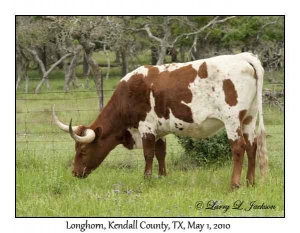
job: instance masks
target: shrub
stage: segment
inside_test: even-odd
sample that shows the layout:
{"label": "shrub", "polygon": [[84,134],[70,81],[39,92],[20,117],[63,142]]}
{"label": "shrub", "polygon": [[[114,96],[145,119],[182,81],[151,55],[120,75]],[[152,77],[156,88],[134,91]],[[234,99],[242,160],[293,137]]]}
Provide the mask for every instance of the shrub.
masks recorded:
{"label": "shrub", "polygon": [[196,140],[189,137],[177,136],[178,141],[185,150],[185,155],[190,156],[199,165],[212,164],[216,164],[220,165],[232,158],[231,157],[231,151],[227,135],[225,130],[223,130],[213,137],[205,139],[200,139]]}

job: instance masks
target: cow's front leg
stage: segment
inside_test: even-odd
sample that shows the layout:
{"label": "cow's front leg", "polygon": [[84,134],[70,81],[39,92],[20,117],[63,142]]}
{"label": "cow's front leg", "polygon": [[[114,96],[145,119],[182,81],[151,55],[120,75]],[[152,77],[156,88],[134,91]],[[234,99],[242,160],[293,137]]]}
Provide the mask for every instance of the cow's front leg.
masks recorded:
{"label": "cow's front leg", "polygon": [[158,175],[162,176],[166,176],[167,175],[166,170],[165,162],[166,150],[166,142],[165,138],[161,138],[157,140],[155,146],[155,154],[158,161],[159,167]]}
{"label": "cow's front leg", "polygon": [[155,150],[155,137],[153,134],[147,133],[142,138],[144,156],[145,158],[145,164],[144,177],[146,178],[150,178],[152,174],[152,167]]}

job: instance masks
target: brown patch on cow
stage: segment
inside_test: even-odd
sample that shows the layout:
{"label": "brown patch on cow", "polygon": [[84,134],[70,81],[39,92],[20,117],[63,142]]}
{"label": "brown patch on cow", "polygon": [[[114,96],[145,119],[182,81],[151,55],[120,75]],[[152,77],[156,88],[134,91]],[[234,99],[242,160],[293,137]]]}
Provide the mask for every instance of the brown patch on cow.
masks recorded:
{"label": "brown patch on cow", "polygon": [[242,109],[239,113],[239,119],[241,123],[244,119],[247,113],[247,111],[245,108],[243,111]]}
{"label": "brown patch on cow", "polygon": [[167,175],[166,170],[165,162],[166,150],[166,142],[164,140],[160,139],[156,141],[155,146],[155,155],[158,161],[159,167],[159,169],[158,174],[161,175],[165,176]]}
{"label": "brown patch on cow", "polygon": [[238,127],[236,131],[238,135],[238,139],[237,139],[233,141],[232,139],[229,140],[233,156],[233,162],[234,164],[233,169],[231,182],[231,186],[233,189],[238,187],[240,186],[241,172],[242,172],[243,160],[245,149],[246,143],[243,136],[242,132],[241,127]]}
{"label": "brown patch on cow", "polygon": [[230,79],[226,79],[224,80],[223,81],[223,90],[225,95],[225,99],[226,103],[230,106],[235,106],[238,102],[237,100],[238,96],[233,83]]}
{"label": "brown patch on cow", "polygon": [[245,108],[243,111],[242,109],[239,113],[239,118],[240,122],[247,125],[250,124],[253,118],[251,115],[250,115],[246,117],[245,117],[247,113],[247,111]]}
{"label": "brown patch on cow", "polygon": [[193,82],[197,76],[197,71],[190,65],[182,67],[173,71],[167,71],[160,72],[157,67],[148,65],[144,67],[148,69],[148,73],[147,77],[142,74],[133,74],[128,81],[121,81],[119,84],[110,101],[116,102],[113,107],[121,110],[120,111],[126,128],[132,127],[137,128],[140,121],[144,121],[148,113],[151,109],[150,100],[150,93],[152,92],[155,102],[154,110],[159,118],[164,117],[165,119],[169,119],[170,111],[171,110],[174,116],[179,119],[186,122],[193,123],[192,112],[188,106],[181,102],[190,103],[192,100],[192,94],[189,88],[189,84]]}
{"label": "brown patch on cow", "polygon": [[252,144],[249,139],[249,135],[246,133],[245,132],[244,136],[246,143],[246,144],[245,148],[247,153],[248,158],[248,162],[247,181],[247,186],[252,185],[255,183],[255,170],[256,158],[257,142],[257,138],[254,138],[254,140]]}
{"label": "brown patch on cow", "polygon": [[246,149],[246,150],[250,148],[251,146],[249,138],[249,134],[248,133],[244,133],[243,136],[246,144],[244,145],[244,149]]}
{"label": "brown patch on cow", "polygon": [[135,143],[132,137],[132,136],[128,130],[127,129],[124,133],[122,141],[122,143],[124,146],[125,147],[128,149],[133,149]]}
{"label": "brown patch on cow", "polygon": [[245,142],[240,138],[234,141],[231,140],[230,143],[233,156],[233,169],[231,181],[231,185],[232,189],[237,188],[240,186],[241,173],[242,171],[244,154],[245,150],[244,148]]}
{"label": "brown patch on cow", "polygon": [[242,132],[241,127],[237,127],[239,128],[236,130],[236,134],[237,133],[239,137],[243,139],[242,136]]}
{"label": "brown patch on cow", "polygon": [[155,101],[155,105],[154,109],[158,117],[164,117],[165,119],[169,119],[170,109],[175,117],[181,120],[186,122],[193,123],[191,108],[181,102],[190,103],[192,100],[192,93],[188,87],[190,83],[194,81],[197,75],[197,71],[191,66],[193,65],[188,65],[175,70],[170,72],[168,71],[159,72],[159,68],[151,66],[147,66],[148,70],[148,76],[144,79],[152,90]]}
{"label": "brown patch on cow", "polygon": [[253,118],[253,117],[249,115],[250,116],[248,116],[243,120],[243,124],[247,125],[251,123]]}
{"label": "brown patch on cow", "polygon": [[112,97],[116,99],[116,103],[113,108],[121,109],[118,111],[122,113],[122,117],[125,122],[125,128],[131,127],[138,128],[139,121],[144,121],[148,113],[151,109],[150,100],[150,93],[151,89],[149,85],[145,81],[143,74],[134,74],[127,82],[125,81],[120,82],[117,88]]}
{"label": "brown patch on cow", "polygon": [[252,67],[254,71],[254,78],[257,79],[258,79],[257,73],[255,68],[254,67],[251,63],[249,63]]}
{"label": "brown patch on cow", "polygon": [[212,87],[212,91],[214,92],[215,91],[215,87]]}
{"label": "brown patch on cow", "polygon": [[198,71],[198,75],[201,79],[209,77],[208,76],[207,66],[206,62],[203,62],[200,66]]}

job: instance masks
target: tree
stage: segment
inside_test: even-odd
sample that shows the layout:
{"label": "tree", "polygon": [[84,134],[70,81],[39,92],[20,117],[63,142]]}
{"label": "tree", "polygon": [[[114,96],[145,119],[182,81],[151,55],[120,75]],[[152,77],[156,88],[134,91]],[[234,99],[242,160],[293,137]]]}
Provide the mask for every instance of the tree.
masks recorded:
{"label": "tree", "polygon": [[[41,80],[35,89],[35,93],[39,93],[42,86],[45,82],[47,85],[47,89],[50,90],[50,83],[48,77],[49,73],[53,71],[55,67],[56,67],[68,57],[74,53],[69,51],[65,47],[64,52],[62,55],[62,50],[61,41],[57,38],[63,37],[64,32],[62,29],[63,27],[55,22],[56,17],[44,16],[17,16],[17,46],[24,52],[31,55],[32,58],[38,65],[42,74]],[[47,71],[46,61],[51,57],[58,57],[56,56],[50,56],[51,52],[56,55],[57,53],[57,47],[61,56],[61,57],[53,63]],[[41,47],[45,53],[46,48],[55,48],[48,50],[48,57],[41,57]]]}
{"label": "tree", "polygon": [[103,108],[104,103],[103,86],[103,79],[99,65],[93,57],[93,52],[95,48],[95,44],[94,42],[97,38],[101,37],[103,28],[103,18],[99,17],[100,18],[87,17],[74,17],[71,22],[72,28],[71,32],[72,38],[76,40],[83,48],[85,55],[93,76],[99,100],[99,111]]}
{"label": "tree", "polygon": [[[235,17],[235,16],[226,17],[222,19],[218,19],[221,17],[215,17],[205,25],[197,29],[195,27],[194,23],[190,21],[187,17],[177,16],[178,17],[171,16],[161,17],[162,22],[160,23],[159,27],[161,27],[161,36],[154,36],[150,28],[149,24],[146,24],[143,29],[146,31],[150,39],[159,43],[159,54],[157,62],[157,65],[160,65],[164,63],[164,59],[166,55],[168,48],[173,48],[180,39],[184,37],[195,36],[197,39],[197,35],[204,31],[207,28],[226,21]],[[178,27],[189,27],[193,32],[180,32],[179,35],[174,35],[172,28],[175,21],[178,33]]]}

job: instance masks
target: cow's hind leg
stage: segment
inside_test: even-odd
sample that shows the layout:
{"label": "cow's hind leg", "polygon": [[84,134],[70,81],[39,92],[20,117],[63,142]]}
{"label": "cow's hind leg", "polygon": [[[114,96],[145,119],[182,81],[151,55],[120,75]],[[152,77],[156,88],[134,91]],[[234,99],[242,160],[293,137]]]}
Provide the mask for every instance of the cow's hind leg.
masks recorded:
{"label": "cow's hind leg", "polygon": [[243,134],[246,144],[245,148],[247,153],[248,159],[248,165],[247,178],[246,176],[247,181],[247,185],[254,185],[255,181],[255,175],[256,157],[257,141],[255,135],[255,124],[245,125],[244,123],[243,128]]}
{"label": "cow's hind leg", "polygon": [[239,121],[237,122],[231,122],[228,124],[225,123],[225,126],[229,140],[233,156],[233,169],[231,181],[231,187],[232,189],[237,188],[240,186],[240,182],[242,170],[243,161],[245,150],[245,143],[244,138],[243,136],[240,122]]}
{"label": "cow's hind leg", "polygon": [[145,160],[145,164],[144,177],[146,178],[150,178],[152,174],[152,167],[155,150],[155,136],[152,134],[151,134],[148,133],[144,135],[142,139],[144,156]]}
{"label": "cow's hind leg", "polygon": [[155,146],[155,154],[158,161],[159,166],[158,175],[162,176],[166,176],[167,175],[166,170],[165,162],[166,150],[166,142],[165,138],[161,138],[157,140]]}

